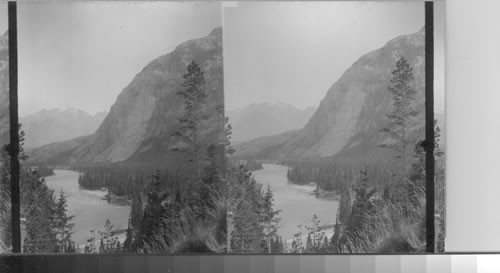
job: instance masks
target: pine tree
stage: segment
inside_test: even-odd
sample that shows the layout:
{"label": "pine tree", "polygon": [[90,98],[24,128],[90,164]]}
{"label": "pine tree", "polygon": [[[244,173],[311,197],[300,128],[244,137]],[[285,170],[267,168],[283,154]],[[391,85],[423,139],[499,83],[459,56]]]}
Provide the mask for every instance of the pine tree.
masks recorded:
{"label": "pine tree", "polygon": [[237,211],[233,219],[234,228],[231,235],[231,251],[239,253],[257,253],[262,252],[262,243],[264,236],[262,227],[259,222],[259,217],[258,210],[250,200],[245,200],[239,204]]}
{"label": "pine tree", "polygon": [[277,217],[281,210],[274,210],[273,205],[274,199],[272,191],[268,183],[267,189],[264,195],[262,204],[261,217],[261,222],[263,227],[263,231],[267,245],[268,252],[271,253],[272,249],[272,241],[276,238],[278,229],[278,225],[280,220],[281,219]]}
{"label": "pine tree", "polygon": [[409,173],[411,145],[410,138],[410,119],[416,116],[419,113],[414,109],[413,104],[415,100],[416,92],[415,88],[413,86],[414,78],[413,69],[405,58],[401,56],[396,63],[396,67],[392,72],[392,77],[390,81],[393,84],[387,88],[393,96],[393,108],[391,113],[387,115],[389,122],[386,127],[381,130],[385,133],[396,143],[387,146],[397,152],[397,159],[402,161],[404,173],[404,178],[408,179]]}
{"label": "pine tree", "polygon": [[230,179],[228,194],[231,198],[227,209],[234,215],[229,225],[233,226],[229,241],[230,245],[230,250],[234,252],[247,253],[257,253],[261,252],[265,249],[264,230],[261,221],[261,210],[262,198],[260,186],[257,185],[250,173],[245,170],[241,165],[239,171],[233,174],[235,179]]}
{"label": "pine tree", "polygon": [[200,131],[200,127],[203,121],[208,120],[209,116],[204,111],[204,106],[206,103],[207,95],[204,89],[205,82],[204,73],[197,63],[193,60],[187,67],[187,73],[183,74],[184,81],[181,89],[176,93],[183,99],[184,105],[184,113],[179,120],[180,126],[174,135],[178,137],[191,148],[184,151],[192,155],[195,167],[195,171],[198,181],[200,181],[202,177],[201,172],[201,151],[202,145]]}
{"label": "pine tree", "polygon": [[[0,152],[0,251],[3,249],[8,249],[12,247],[12,239],[13,229],[11,211],[11,195],[10,190],[11,186],[10,173],[10,156],[12,152],[10,144],[1,145]],[[22,124],[18,124],[18,131],[19,138],[18,149],[19,153],[18,157],[20,161],[24,161],[28,158],[24,152],[24,147],[25,134],[22,128]],[[20,229],[20,226],[17,226],[16,229]],[[17,231],[18,235],[21,231]]]}
{"label": "pine tree", "polygon": [[61,191],[60,195],[56,203],[55,210],[54,225],[54,229],[56,234],[58,247],[58,252],[66,253],[70,252],[74,241],[71,240],[71,236],[73,232],[72,230],[74,226],[73,220],[75,216],[72,215],[70,216],[67,215],[67,201],[64,195],[63,191]]}
{"label": "pine tree", "polygon": [[23,248],[25,253],[52,253],[57,251],[57,241],[56,234],[54,230],[55,202],[53,198],[53,192],[47,187],[43,178],[37,177],[35,173],[28,171],[23,174],[21,184],[22,200],[24,205],[22,208],[22,213],[26,220],[24,227],[26,234],[24,238],[24,244]]}

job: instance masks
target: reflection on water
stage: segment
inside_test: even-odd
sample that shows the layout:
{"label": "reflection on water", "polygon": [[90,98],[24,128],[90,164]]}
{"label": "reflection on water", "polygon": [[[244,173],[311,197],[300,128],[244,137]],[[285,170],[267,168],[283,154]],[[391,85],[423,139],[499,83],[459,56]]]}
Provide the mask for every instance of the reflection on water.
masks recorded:
{"label": "reflection on water", "polygon": [[321,222],[320,225],[334,224],[339,204],[338,201],[326,200],[317,198],[311,193],[314,187],[306,186],[299,186],[288,183],[287,176],[287,167],[285,166],[270,164],[263,164],[263,169],[259,170],[253,172],[256,182],[263,185],[265,189],[269,183],[273,192],[275,201],[274,200],[275,209],[281,210],[279,216],[281,219],[279,233],[285,240],[292,239],[294,234],[298,231],[297,225],[311,225],[312,216],[316,214]]}
{"label": "reflection on water", "polygon": [[55,170],[55,175],[46,178],[47,186],[51,189],[55,191],[55,196],[59,196],[61,189],[67,198],[69,215],[76,215],[73,221],[75,224],[72,239],[79,245],[84,244],[89,238],[93,236],[89,231],[95,228],[102,228],[106,220],[109,219],[116,229],[127,226],[130,208],[127,206],[111,204],[102,199],[107,192],[101,191],[92,191],[80,189],[78,183],[79,172],[64,170]]}

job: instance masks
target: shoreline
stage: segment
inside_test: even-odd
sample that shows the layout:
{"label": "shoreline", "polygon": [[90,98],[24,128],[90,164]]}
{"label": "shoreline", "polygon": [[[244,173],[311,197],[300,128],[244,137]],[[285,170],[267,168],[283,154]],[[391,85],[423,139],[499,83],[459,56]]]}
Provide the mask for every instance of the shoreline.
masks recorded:
{"label": "shoreline", "polygon": [[[326,192],[320,190],[318,194],[316,183],[312,182],[303,185],[295,184],[289,181],[286,175],[286,171],[287,167],[279,164],[263,164],[264,168],[253,173],[257,183],[263,185],[270,184],[274,194],[274,203],[275,209],[282,210],[279,216],[281,219],[279,225],[278,234],[282,239],[286,247],[290,246],[294,239],[294,235],[300,231],[302,231],[303,243],[305,244],[308,234],[304,227],[312,225],[311,219],[315,214],[320,221],[321,232],[325,232],[325,235],[330,239],[333,235],[337,210],[339,206],[339,195],[335,192]],[[298,228],[298,225],[302,226],[302,230]]]}
{"label": "shoreline", "polygon": [[100,237],[97,233],[97,231],[103,229],[106,219],[110,221],[113,226],[113,230],[120,241],[125,240],[129,214],[130,214],[130,204],[129,200],[120,200],[120,198],[116,198],[112,195],[109,202],[107,197],[108,191],[104,189],[91,190],[82,188],[78,183],[78,172],[70,170],[58,169],[54,169],[56,175],[47,177],[47,186],[58,193],[62,189],[64,190],[68,204],[68,214],[76,216],[73,222],[75,224],[72,236],[76,246],[80,248],[85,246],[87,242],[93,235],[89,232],[95,228],[96,232],[96,238],[98,241]]}

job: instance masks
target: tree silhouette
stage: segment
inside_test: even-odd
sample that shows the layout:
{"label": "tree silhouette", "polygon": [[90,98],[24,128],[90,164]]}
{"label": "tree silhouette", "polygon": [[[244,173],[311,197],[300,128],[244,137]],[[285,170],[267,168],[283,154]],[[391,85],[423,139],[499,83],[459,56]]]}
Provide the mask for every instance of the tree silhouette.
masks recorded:
{"label": "tree silhouette", "polygon": [[71,240],[72,230],[75,224],[71,222],[75,216],[72,215],[70,216],[67,215],[67,200],[62,190],[56,203],[55,212],[54,222],[54,227],[58,244],[58,251],[64,253],[71,252],[74,242]]}
{"label": "tree silhouette", "polygon": [[190,147],[184,151],[192,155],[195,167],[195,171],[198,181],[202,180],[200,162],[202,144],[200,138],[200,127],[201,123],[209,118],[209,117],[204,111],[203,105],[206,103],[207,95],[204,89],[205,80],[203,71],[194,60],[187,66],[187,72],[183,75],[184,81],[181,89],[176,93],[183,99],[184,105],[184,114],[179,119],[180,126],[174,134]]}
{"label": "tree silhouette", "polygon": [[400,57],[396,63],[396,67],[392,72],[392,77],[390,81],[393,84],[387,88],[393,94],[393,107],[392,112],[387,115],[389,122],[386,127],[382,129],[382,132],[387,134],[391,139],[395,140],[395,143],[386,145],[397,152],[396,158],[400,160],[403,164],[404,174],[405,179],[408,179],[408,171],[412,146],[410,142],[410,128],[409,123],[411,118],[416,116],[418,113],[413,106],[413,102],[415,101],[416,91],[413,86],[414,76],[412,67],[404,57]]}

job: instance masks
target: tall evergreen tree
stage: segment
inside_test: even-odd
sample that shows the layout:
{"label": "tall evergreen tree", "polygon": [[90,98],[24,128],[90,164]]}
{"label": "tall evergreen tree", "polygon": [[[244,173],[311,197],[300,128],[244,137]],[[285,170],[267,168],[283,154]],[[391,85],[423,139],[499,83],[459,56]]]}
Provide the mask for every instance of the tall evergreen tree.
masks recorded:
{"label": "tall evergreen tree", "polygon": [[263,227],[260,225],[258,208],[253,200],[249,199],[250,200],[242,200],[238,206],[233,221],[234,229],[231,235],[231,251],[239,253],[259,253],[264,249],[262,244],[264,237]]}
{"label": "tall evergreen tree", "polygon": [[54,228],[55,204],[53,197],[53,193],[46,185],[44,179],[38,178],[32,171],[27,171],[22,178],[21,185],[23,194],[22,199],[24,205],[22,208],[22,214],[26,219],[24,227],[26,234],[24,238],[24,244],[23,248],[25,253],[52,253],[57,251],[57,240]]}
{"label": "tall evergreen tree", "polygon": [[414,78],[413,69],[405,58],[401,56],[397,61],[395,69],[392,72],[391,84],[388,88],[393,97],[393,107],[392,112],[387,115],[389,122],[386,127],[381,130],[396,142],[388,146],[397,152],[397,158],[403,164],[402,168],[404,171],[404,177],[407,181],[409,175],[410,157],[412,146],[410,139],[410,119],[419,113],[414,109],[413,104],[415,100],[416,92],[414,85]]}
{"label": "tall evergreen tree", "polygon": [[[5,144],[0,149],[0,252],[3,249],[8,249],[12,247],[12,235],[13,231],[10,200],[11,200],[10,190],[11,186],[10,171],[10,157],[12,150],[10,144]],[[19,141],[18,146],[19,156],[19,160],[22,161],[28,159],[23,149],[25,137],[25,133],[22,129],[22,124],[18,124],[18,129]],[[19,226],[14,228],[20,228]]]}
{"label": "tall evergreen tree", "polygon": [[230,197],[228,201],[228,210],[233,216],[229,224],[231,228],[229,243],[230,243],[230,251],[242,253],[257,253],[262,252],[266,247],[265,237],[260,214],[262,201],[261,188],[256,183],[249,172],[248,173],[242,165],[239,170],[234,172],[229,180],[227,193]]}
{"label": "tall evergreen tree", "polygon": [[[23,250],[27,253],[50,253],[57,252],[57,240],[56,233],[54,229],[55,225],[55,212],[56,204],[53,195],[53,191],[48,188],[44,179],[39,176],[36,171],[28,170],[21,171],[20,178],[20,183],[21,217],[25,218],[24,229],[25,233]],[[25,134],[20,123],[19,123],[19,161],[25,161],[28,157],[23,150]]]}
{"label": "tall evergreen tree", "polygon": [[274,210],[273,205],[274,199],[272,191],[269,184],[263,198],[262,204],[261,217],[261,221],[263,228],[264,238],[267,243],[267,249],[269,253],[271,253],[273,240],[275,240],[277,236],[278,227],[280,219],[277,217],[281,210]]}
{"label": "tall evergreen tree", "polygon": [[71,216],[67,215],[67,201],[64,195],[63,191],[61,191],[55,207],[54,228],[56,235],[58,247],[58,252],[67,253],[72,251],[74,243],[71,238],[73,232],[72,230],[74,226],[73,220],[75,216],[71,215]]}
{"label": "tall evergreen tree", "polygon": [[184,107],[184,113],[179,120],[180,126],[174,135],[178,137],[186,144],[191,147],[185,151],[194,156],[193,158],[197,180],[201,182],[201,153],[202,145],[200,131],[200,127],[203,121],[208,120],[209,116],[204,111],[203,105],[206,104],[207,95],[204,88],[205,82],[204,73],[197,63],[193,60],[187,67],[187,72],[183,75],[184,81],[181,89],[176,93],[183,99]]}

